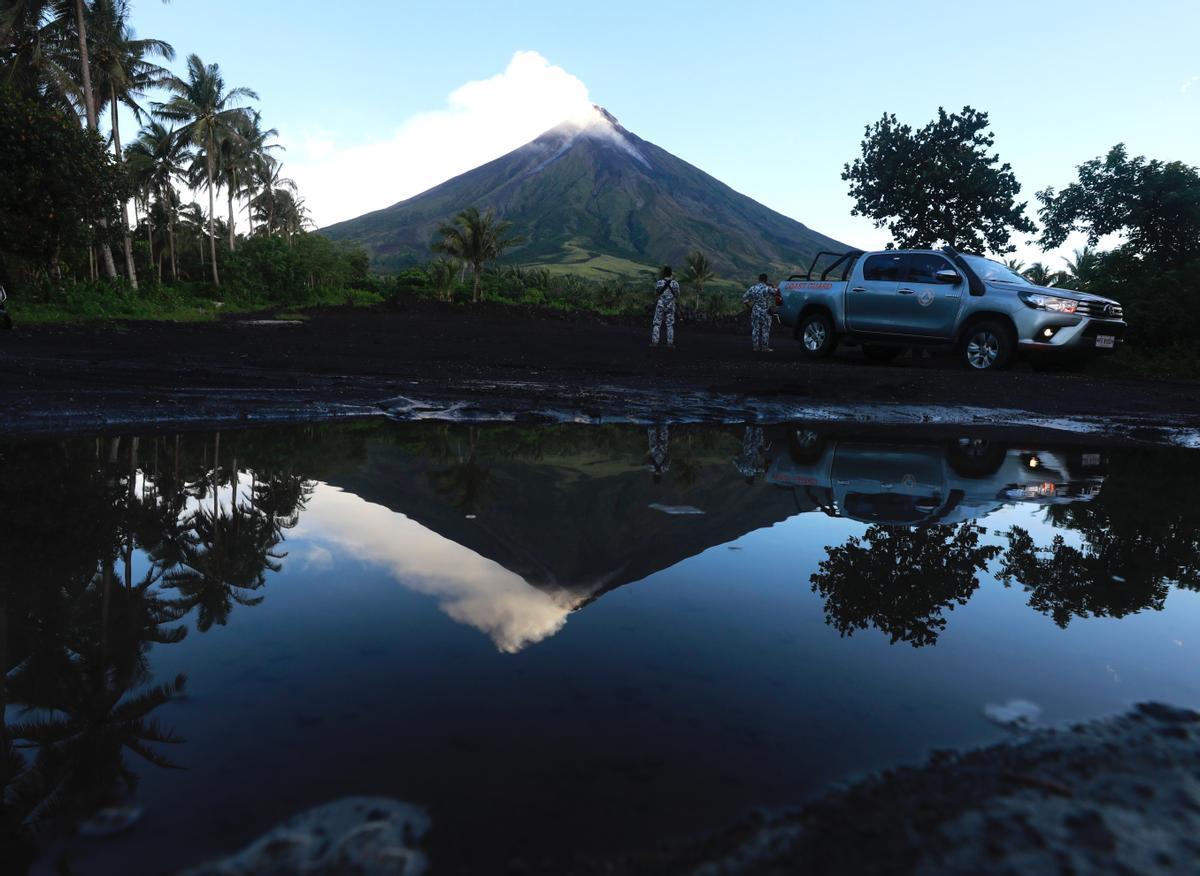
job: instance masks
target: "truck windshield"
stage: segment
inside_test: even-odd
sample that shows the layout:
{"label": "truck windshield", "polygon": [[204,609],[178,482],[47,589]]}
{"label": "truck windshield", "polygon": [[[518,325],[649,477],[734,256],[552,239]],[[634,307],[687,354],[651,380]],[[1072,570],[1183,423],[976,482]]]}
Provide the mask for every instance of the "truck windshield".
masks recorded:
{"label": "truck windshield", "polygon": [[964,255],[963,257],[983,282],[995,282],[1022,285],[1032,285],[1025,277],[1001,263],[978,256]]}

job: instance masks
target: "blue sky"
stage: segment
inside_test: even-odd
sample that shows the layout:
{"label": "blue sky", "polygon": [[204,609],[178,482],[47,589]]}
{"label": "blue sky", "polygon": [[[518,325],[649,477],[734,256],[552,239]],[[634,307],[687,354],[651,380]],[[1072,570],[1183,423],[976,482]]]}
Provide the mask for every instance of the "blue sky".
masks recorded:
{"label": "blue sky", "polygon": [[[167,39],[183,56],[192,51],[221,66],[229,83],[255,88],[266,123],[278,129],[288,151],[284,157],[320,223],[346,218],[366,208],[386,206],[452,173],[508,150],[558,104],[540,91],[548,87],[556,99],[582,92],[611,111],[626,128],[682,157],[744,193],[829,235],[859,246],[879,246],[888,235],[854,216],[839,172],[857,153],[863,128],[887,110],[916,125],[931,119],[939,105],[954,109],[969,104],[990,113],[999,152],[1012,165],[1032,206],[1036,189],[1069,183],[1076,165],[1124,141],[1133,153],[1200,164],[1200,3],[1189,0],[968,3],[912,2],[900,6],[876,0],[712,3],[612,1],[594,4],[347,0],[335,5],[274,0],[137,0],[133,19],[140,35]],[[517,52],[534,52],[544,59],[520,76],[503,77]],[[447,106],[448,97],[467,83],[492,82],[473,99]]]}

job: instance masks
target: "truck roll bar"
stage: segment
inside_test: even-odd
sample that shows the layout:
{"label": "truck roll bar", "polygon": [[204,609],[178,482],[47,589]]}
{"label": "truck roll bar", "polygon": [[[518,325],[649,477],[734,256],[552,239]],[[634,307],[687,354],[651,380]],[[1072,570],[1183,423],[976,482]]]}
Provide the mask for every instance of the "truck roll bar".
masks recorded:
{"label": "truck roll bar", "polygon": [[814,257],[805,275],[795,274],[789,276],[788,280],[800,280],[811,281],[818,261],[822,256],[835,256],[835,260],[821,273],[819,278],[822,282],[827,279],[830,273],[840,266],[844,264],[841,280],[847,280],[855,259],[863,254],[862,250],[853,249],[842,252],[830,251],[820,251]]}

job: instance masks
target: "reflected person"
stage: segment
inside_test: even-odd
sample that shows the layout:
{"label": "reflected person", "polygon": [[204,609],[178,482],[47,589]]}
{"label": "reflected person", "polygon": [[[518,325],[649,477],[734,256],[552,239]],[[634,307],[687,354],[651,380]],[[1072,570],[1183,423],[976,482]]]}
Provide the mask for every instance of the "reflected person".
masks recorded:
{"label": "reflected person", "polygon": [[766,469],[764,461],[766,447],[763,427],[749,424],[745,427],[741,452],[732,462],[737,471],[745,478],[748,484],[752,484],[756,477],[765,473]]}
{"label": "reflected person", "polygon": [[655,483],[660,482],[664,473],[670,469],[669,446],[669,423],[656,423],[648,427],[647,432],[648,437],[647,468],[651,473]]}

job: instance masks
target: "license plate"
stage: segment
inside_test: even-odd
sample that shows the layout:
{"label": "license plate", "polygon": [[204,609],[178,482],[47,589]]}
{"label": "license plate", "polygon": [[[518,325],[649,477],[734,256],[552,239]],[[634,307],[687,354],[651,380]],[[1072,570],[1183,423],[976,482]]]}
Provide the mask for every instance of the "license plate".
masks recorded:
{"label": "license plate", "polygon": [[1115,336],[1101,335],[1096,337],[1096,347],[1098,348],[1111,349],[1115,347]]}
{"label": "license plate", "polygon": [[1101,457],[1099,453],[1083,453],[1081,462],[1083,467],[1095,467],[1100,465],[1101,461]]}

